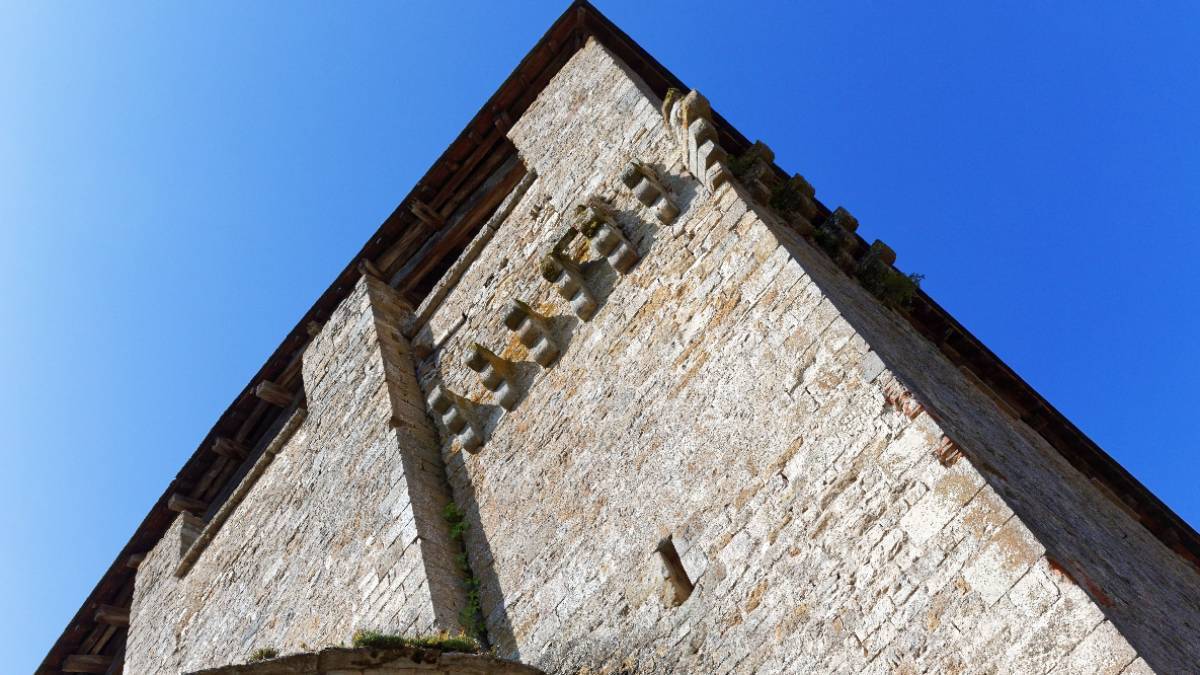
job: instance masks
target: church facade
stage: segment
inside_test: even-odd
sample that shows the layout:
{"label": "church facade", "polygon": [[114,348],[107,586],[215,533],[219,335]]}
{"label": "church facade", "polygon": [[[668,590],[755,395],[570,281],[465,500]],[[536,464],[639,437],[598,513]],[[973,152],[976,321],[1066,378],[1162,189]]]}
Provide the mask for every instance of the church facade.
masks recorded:
{"label": "church facade", "polygon": [[[40,672],[159,673],[490,672],[609,673],[1187,673],[1200,663],[1200,538],[931,300],[883,242],[862,241],[850,210],[825,206],[805,179],[777,168],[767,144],[749,142],[698,92],[687,88],[591,6],[579,1],[569,8],[313,307],[214,426],[51,650]],[[474,656],[345,647],[364,632],[405,637],[465,633],[490,654]]]}

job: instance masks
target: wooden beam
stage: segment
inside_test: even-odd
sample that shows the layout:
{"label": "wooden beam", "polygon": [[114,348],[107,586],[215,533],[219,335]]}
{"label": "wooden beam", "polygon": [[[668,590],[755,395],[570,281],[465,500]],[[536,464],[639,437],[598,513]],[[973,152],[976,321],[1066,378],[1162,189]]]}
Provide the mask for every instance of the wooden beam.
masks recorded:
{"label": "wooden beam", "polygon": [[280,407],[287,407],[291,405],[294,397],[292,392],[281,386],[268,380],[264,380],[257,385],[255,391],[255,395],[262,400],[273,405]]}
{"label": "wooden beam", "polygon": [[248,452],[245,445],[227,437],[219,437],[213,442],[212,451],[217,455],[235,460],[240,460],[244,458]]}
{"label": "wooden beam", "polygon": [[[221,485],[220,480],[230,467],[236,468],[242,463],[237,460],[219,456],[216,460],[211,463],[208,469],[203,475],[198,483],[191,491],[193,498],[211,502],[214,493]],[[258,401],[262,406],[270,406],[264,402]]]}
{"label": "wooden beam", "polygon": [[503,165],[492,173],[485,182],[462,206],[466,208],[465,212],[458,216],[450,227],[425,241],[421,248],[391,276],[391,284],[406,293],[412,290],[429,271],[437,266],[445,256],[467,240],[475,229],[487,218],[520,181],[526,173],[526,169],[515,155],[510,157],[511,165],[506,169]]}
{"label": "wooden beam", "polygon": [[126,567],[133,569],[137,569],[145,558],[147,554],[143,553],[134,553],[129,556],[126,562]]}
{"label": "wooden beam", "polygon": [[370,276],[378,279],[382,279],[382,274],[380,271],[370,259],[363,257],[358,264],[358,272],[363,276]]}
{"label": "wooden beam", "polygon": [[173,493],[168,500],[168,509],[177,513],[187,512],[195,514],[201,514],[205,512],[208,506],[206,502],[178,493]]}
{"label": "wooden beam", "polygon": [[438,190],[436,194],[428,203],[440,209],[446,205],[446,200],[473,171],[478,164],[486,158],[498,142],[505,137],[499,129],[491,128],[485,138],[472,129],[468,130],[467,137],[476,146],[465,159],[454,171]]}
{"label": "wooden beam", "polygon": [[107,672],[113,660],[111,656],[95,655],[70,655],[65,658],[61,668],[64,673],[95,673],[102,674]]}
{"label": "wooden beam", "polygon": [[98,608],[94,618],[99,623],[103,623],[111,626],[126,627],[130,626],[130,609],[125,607],[119,607],[111,605],[103,604]]}
{"label": "wooden beam", "polygon": [[512,126],[512,119],[506,110],[493,110],[493,124],[503,132],[507,132]]}
{"label": "wooden beam", "polygon": [[113,626],[95,623],[93,616],[92,629],[88,635],[77,647],[74,651],[81,654],[98,654],[103,653],[105,647],[114,634],[118,629]]}
{"label": "wooden beam", "polygon": [[444,224],[444,218],[425,203],[420,201],[414,201],[411,206],[412,213],[425,225],[431,229],[436,230],[440,229]]}
{"label": "wooden beam", "polygon": [[494,173],[496,168],[517,154],[516,150],[503,134],[499,134],[497,140],[489,146],[488,152],[483,155],[477,164],[473,164],[470,170],[461,171],[439,191],[437,199],[442,200],[432,202],[439,205],[439,211],[451,214],[463,205],[463,201],[474,192],[478,186],[488,180]]}

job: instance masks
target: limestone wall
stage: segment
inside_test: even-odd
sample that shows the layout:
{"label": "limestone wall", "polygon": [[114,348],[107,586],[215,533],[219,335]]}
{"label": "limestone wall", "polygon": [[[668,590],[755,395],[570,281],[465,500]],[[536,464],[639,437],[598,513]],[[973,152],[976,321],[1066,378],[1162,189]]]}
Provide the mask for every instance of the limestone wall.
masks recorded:
{"label": "limestone wall", "polygon": [[180,554],[180,521],[144,560],[137,573],[125,672],[138,674],[177,673],[244,661],[256,649],[270,647],[286,653],[348,642],[356,628],[415,634],[455,628],[463,599],[440,513],[448,499],[434,431],[424,411],[407,342],[392,329],[404,312],[383,284],[365,279],[336,311],[304,354],[303,374],[310,413],[184,577],[173,576]]}
{"label": "limestone wall", "polygon": [[482,654],[448,653],[415,648],[382,649],[362,648],[329,648],[316,653],[299,654],[246,664],[226,666],[195,672],[188,675],[510,675],[541,675],[541,671],[527,666],[506,661]]}
{"label": "limestone wall", "polygon": [[[384,284],[365,278],[318,334],[303,358],[308,415],[184,577],[177,577],[182,519],[147,557],[138,572],[125,672],[176,673],[244,661],[258,647],[296,653],[346,642],[359,627],[406,635],[456,628],[465,602],[441,510],[452,494],[471,524],[466,540],[490,636],[500,654],[557,673],[589,668],[643,672],[1064,672],[1099,673],[1186,672],[1200,657],[1198,575],[1059,457],[1038,435],[1003,412],[916,333],[732,182],[712,190],[684,169],[695,164],[660,114],[660,102],[594,41],[578,52],[509,132],[535,179],[462,275],[430,295],[441,300],[411,344],[399,334],[413,319]],[[576,205],[597,194],[611,201],[618,225],[641,260],[620,272],[579,237],[562,243],[597,305],[585,319],[542,278],[538,263],[574,222]],[[560,354],[539,365],[504,320],[514,298],[547,316],[546,335]],[[620,177],[631,159],[643,161],[668,187],[679,216],[642,205]],[[478,343],[513,364],[503,374],[516,394],[507,411],[466,362]],[[435,394],[470,423],[452,430],[430,421],[424,399]],[[483,445],[463,450],[473,434]]]}
{"label": "limestone wall", "polygon": [[[440,385],[473,401],[485,443],[473,453],[443,444],[451,485],[472,524],[467,539],[473,567],[483,583],[483,608],[499,652],[553,672],[603,666],[647,672],[1147,672],[1185,672],[1200,652],[1197,576],[1029,431],[997,409],[927,343],[732,184],[711,193],[684,173],[678,141],[664,124],[655,100],[601,47],[591,42],[569,62],[509,134],[539,179],[438,309],[420,339],[436,349],[418,368],[426,392]],[[642,261],[622,275],[576,240],[571,249],[600,308],[583,322],[538,274],[538,260],[568,228],[574,206],[595,193],[607,193]],[[663,225],[620,184],[619,173],[630,158],[656,166],[683,211],[673,225]],[[545,313],[562,355],[549,367],[538,366],[501,319],[514,297]],[[465,362],[475,341],[514,362],[520,401],[511,412],[502,409]],[[696,589],[677,607],[655,548],[669,536]]]}

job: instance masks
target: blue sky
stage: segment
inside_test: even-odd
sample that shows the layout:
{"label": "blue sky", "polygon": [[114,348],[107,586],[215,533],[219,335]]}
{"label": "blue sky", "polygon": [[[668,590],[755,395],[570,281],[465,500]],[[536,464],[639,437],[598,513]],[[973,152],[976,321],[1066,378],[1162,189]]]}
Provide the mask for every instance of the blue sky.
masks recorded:
{"label": "blue sky", "polygon": [[[0,7],[0,437],[7,482],[0,499],[6,545],[0,551],[0,639],[13,672],[32,670],[198,441],[280,340],[563,9],[566,3],[8,3]],[[828,206],[845,205],[860,219],[864,237],[885,239],[899,254],[900,268],[926,274],[925,290],[1192,525],[1200,525],[1200,462],[1193,430],[1200,404],[1200,321],[1197,317],[1200,192],[1200,6],[1193,3],[837,3],[613,2],[598,7],[748,135],[771,144],[782,167],[805,174]]]}

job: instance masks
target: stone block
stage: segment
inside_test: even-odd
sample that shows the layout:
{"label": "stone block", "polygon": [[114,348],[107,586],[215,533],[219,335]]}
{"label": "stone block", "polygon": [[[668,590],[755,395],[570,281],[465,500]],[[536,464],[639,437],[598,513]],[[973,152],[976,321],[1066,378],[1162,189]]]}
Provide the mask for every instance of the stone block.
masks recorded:
{"label": "stone block", "polygon": [[516,334],[519,340],[528,350],[532,358],[543,367],[550,367],[560,354],[560,349],[553,339],[548,319],[520,300],[513,299],[510,304],[507,312],[504,317],[504,323],[510,331]]}
{"label": "stone block", "polygon": [[1075,648],[1056,668],[1056,672],[1074,675],[1120,675],[1137,657],[1136,652],[1110,621],[1104,620],[1085,638]]}
{"label": "stone block", "polygon": [[468,400],[438,384],[428,397],[428,406],[440,419],[443,425],[452,436],[456,437],[464,449],[473,450],[483,444],[481,427]]}
{"label": "stone block", "polygon": [[596,254],[606,258],[615,270],[623,274],[627,273],[638,261],[637,252],[626,238],[612,213],[612,207],[602,200],[595,198],[591,198],[577,209],[578,224],[577,229],[589,239]]}
{"label": "stone block", "polygon": [[598,307],[596,300],[588,287],[581,271],[576,263],[566,256],[554,250],[544,256],[541,263],[540,270],[543,278],[552,284],[560,296],[569,302],[574,312],[581,320],[588,321],[593,317]]}
{"label": "stone block", "polygon": [[947,525],[974,496],[981,487],[977,477],[971,475],[971,471],[946,471],[923,497],[901,518],[900,526],[914,544],[921,545],[933,538],[941,529]]}
{"label": "stone block", "polygon": [[634,159],[627,164],[621,175],[621,182],[633,192],[634,196],[645,206],[653,208],[660,223],[668,225],[674,222],[679,213],[679,208],[674,202],[665,186],[651,167]]}
{"label": "stone block", "polygon": [[472,343],[466,362],[470,369],[479,374],[482,384],[495,395],[497,403],[506,410],[512,410],[519,399],[519,392],[516,384],[513,365],[478,343]]}
{"label": "stone block", "polygon": [[1017,519],[1013,518],[991,537],[988,543],[966,567],[963,572],[964,579],[984,600],[989,607],[1009,591],[1028,570],[1044,553],[1044,548]]}

